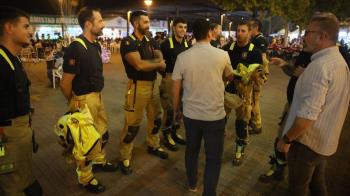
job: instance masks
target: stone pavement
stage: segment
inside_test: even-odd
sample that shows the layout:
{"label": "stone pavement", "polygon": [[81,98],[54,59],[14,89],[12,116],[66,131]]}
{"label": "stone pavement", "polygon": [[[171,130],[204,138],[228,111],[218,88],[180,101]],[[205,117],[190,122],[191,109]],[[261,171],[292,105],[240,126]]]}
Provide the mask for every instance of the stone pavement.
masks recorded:
{"label": "stone pavement", "polygon": [[[277,125],[286,99],[285,94],[288,78],[277,68],[272,67],[270,79],[265,86],[261,102],[261,108],[263,116],[263,133],[256,136],[251,136],[251,142],[247,149],[247,156],[244,164],[239,167],[233,167],[231,163],[233,154],[233,142],[235,137],[234,128],[234,111],[228,123],[224,154],[220,179],[217,191],[218,195],[224,196],[233,195],[284,195],[287,187],[287,181],[279,183],[265,184],[258,182],[258,176],[269,168],[269,156],[272,152],[273,142],[276,135]],[[35,113],[33,119],[33,125],[36,132],[36,137],[40,147],[39,152],[34,155],[34,173],[42,185],[45,195],[67,195],[71,196],[90,195],[78,186],[74,163],[69,165],[61,154],[63,149],[57,144],[58,138],[53,131],[54,125],[59,117],[67,111],[66,101],[59,89],[49,88],[49,82],[46,76],[46,66],[44,62],[35,64],[26,64],[26,69],[32,82],[31,91],[32,104],[35,108]],[[145,119],[134,145],[132,165],[134,172],[131,176],[123,176],[119,171],[114,173],[99,173],[95,175],[107,188],[106,192],[100,195],[128,195],[153,196],[170,195],[196,195],[187,191],[184,161],[184,146],[177,152],[169,152],[170,158],[166,160],[161,160],[146,153],[145,134]],[[109,119],[110,141],[106,148],[109,160],[116,163],[118,156],[119,142],[119,134],[122,128],[124,120],[123,105],[127,78],[119,55],[114,54],[111,63],[104,65],[105,85],[103,95]],[[330,195],[350,195],[350,149],[350,120],[346,121],[338,152],[330,159],[327,170],[327,181]],[[199,188],[201,193],[203,188],[202,183],[205,162],[203,149],[199,160]]]}

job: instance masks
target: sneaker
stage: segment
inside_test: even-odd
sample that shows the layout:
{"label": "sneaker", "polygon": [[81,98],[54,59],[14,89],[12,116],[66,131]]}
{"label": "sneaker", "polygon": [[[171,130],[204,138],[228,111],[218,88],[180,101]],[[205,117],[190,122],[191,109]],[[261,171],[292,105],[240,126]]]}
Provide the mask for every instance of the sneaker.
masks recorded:
{"label": "sneaker", "polygon": [[118,166],[114,164],[108,162],[104,164],[94,164],[93,167],[93,172],[113,172],[118,170]]}
{"label": "sneaker", "polygon": [[119,168],[124,175],[130,175],[132,173],[132,169],[130,167],[130,160],[126,160],[128,159],[121,161],[120,160],[118,167],[119,165]]}
{"label": "sneaker", "polygon": [[88,192],[97,194],[101,193],[105,191],[105,187],[101,184],[98,182],[96,178],[94,178],[86,185],[82,185]]}
{"label": "sneaker", "polygon": [[164,151],[161,147],[159,147],[155,149],[149,146],[148,147],[148,153],[156,156],[162,159],[167,159],[168,157],[168,153]]}

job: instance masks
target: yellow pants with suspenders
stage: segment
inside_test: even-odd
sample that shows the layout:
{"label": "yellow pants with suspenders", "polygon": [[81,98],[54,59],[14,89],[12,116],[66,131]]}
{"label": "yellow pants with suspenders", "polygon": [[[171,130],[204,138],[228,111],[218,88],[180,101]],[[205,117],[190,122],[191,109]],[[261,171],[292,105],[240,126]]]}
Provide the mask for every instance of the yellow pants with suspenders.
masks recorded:
{"label": "yellow pants with suspenders", "polygon": [[143,119],[144,113],[146,110],[147,122],[147,137],[146,139],[147,145],[155,149],[160,147],[159,131],[161,124],[161,109],[159,92],[159,88],[155,86],[155,81],[143,81],[129,80],[126,91],[124,109],[125,107],[125,122],[124,127],[121,133],[120,142],[120,160],[130,160],[132,156],[133,142],[139,130],[141,123]]}
{"label": "yellow pants with suspenders", "polygon": [[[24,190],[29,186],[35,181],[32,171],[32,161],[33,145],[32,141],[33,131],[30,125],[30,119],[29,114],[21,116],[9,120],[5,123],[0,126],[0,192],[3,191],[5,195],[16,196],[25,196]],[[13,71],[16,71],[14,66],[4,51],[0,48],[0,55],[6,60]]]}

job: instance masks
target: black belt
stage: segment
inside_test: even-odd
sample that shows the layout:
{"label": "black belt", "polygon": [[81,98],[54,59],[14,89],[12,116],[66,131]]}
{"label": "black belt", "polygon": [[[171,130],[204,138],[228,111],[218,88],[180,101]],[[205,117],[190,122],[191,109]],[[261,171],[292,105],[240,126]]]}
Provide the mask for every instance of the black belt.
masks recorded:
{"label": "black belt", "polygon": [[12,121],[11,120],[7,120],[5,121],[0,121],[0,126],[11,126],[12,125]]}

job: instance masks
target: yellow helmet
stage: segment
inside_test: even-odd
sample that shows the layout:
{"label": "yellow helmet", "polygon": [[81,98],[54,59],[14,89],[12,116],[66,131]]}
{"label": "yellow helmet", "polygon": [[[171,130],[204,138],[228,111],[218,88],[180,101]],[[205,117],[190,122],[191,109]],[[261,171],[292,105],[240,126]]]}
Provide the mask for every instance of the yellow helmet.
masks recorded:
{"label": "yellow helmet", "polygon": [[68,130],[69,128],[67,124],[67,123],[70,118],[71,114],[66,114],[59,118],[59,121],[58,119],[56,126],[55,124],[55,129],[54,129],[56,134],[59,136],[64,138],[65,139],[66,139]]}

